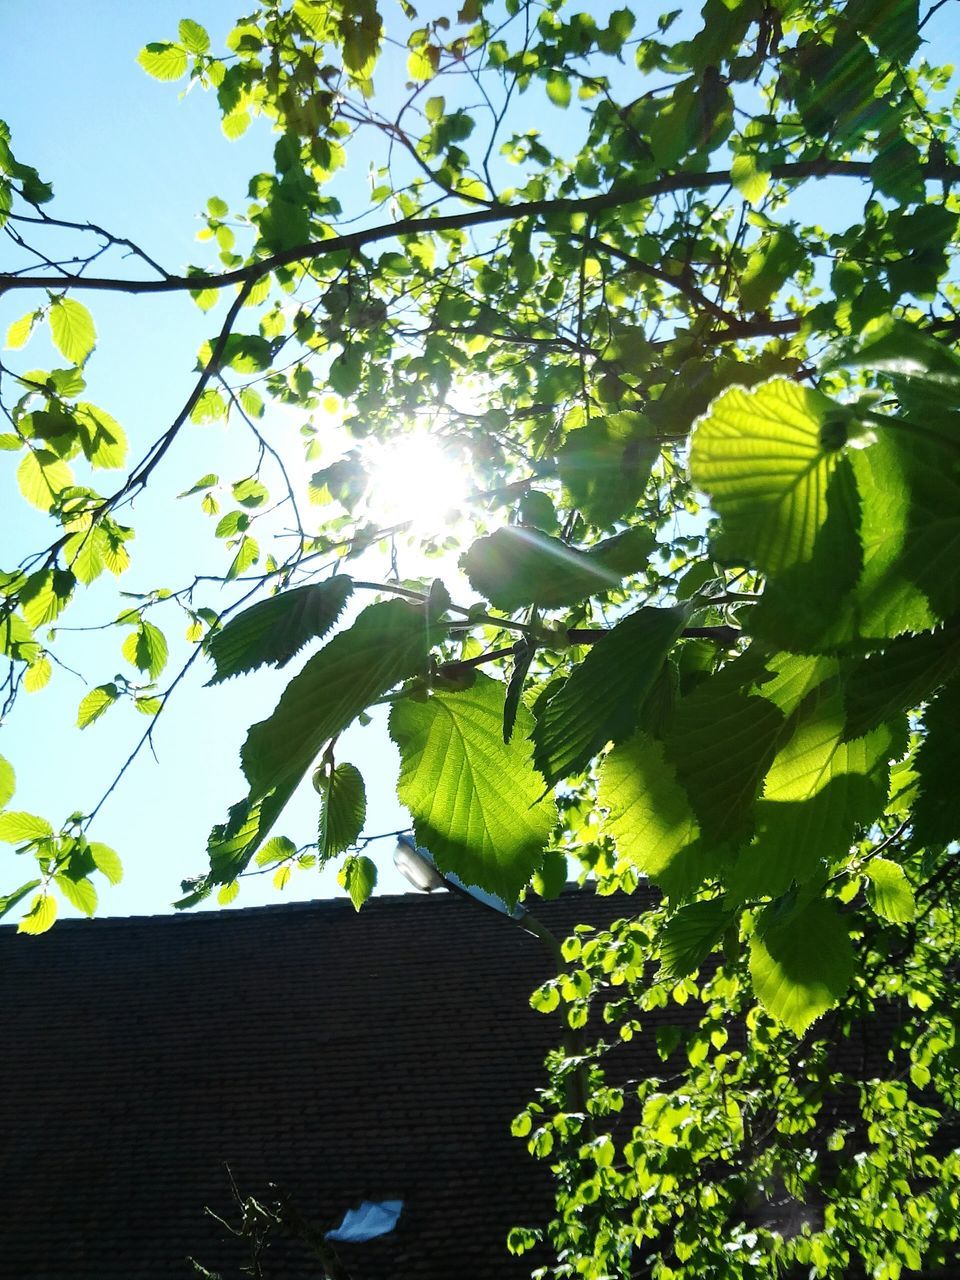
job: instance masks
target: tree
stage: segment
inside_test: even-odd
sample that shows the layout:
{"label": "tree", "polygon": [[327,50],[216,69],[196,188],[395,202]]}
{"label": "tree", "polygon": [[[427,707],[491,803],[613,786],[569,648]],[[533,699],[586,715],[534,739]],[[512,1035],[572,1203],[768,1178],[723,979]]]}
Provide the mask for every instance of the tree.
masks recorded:
{"label": "tree", "polygon": [[[956,1239],[958,1156],[930,1145],[956,1105],[958,673],[960,446],[957,103],[951,71],[938,63],[943,0],[922,15],[911,0],[705,2],[649,21],[641,6],[580,13],[560,2],[466,0],[463,9],[422,20],[406,0],[379,10],[374,0],[277,0],[238,21],[221,55],[195,20],[139,55],[150,76],[211,91],[230,139],[265,120],[275,133],[272,171],[252,175],[245,207],[208,198],[203,236],[220,257],[178,272],[159,264],[127,234],[51,215],[52,188],[1,140],[4,231],[25,256],[0,282],[29,308],[7,335],[16,352],[45,324],[64,364],[43,372],[10,355],[2,367],[9,456],[24,498],[49,516],[50,540],[2,576],[8,711],[48,680],[58,624],[75,597],[105,573],[121,577],[135,551],[126,511],[196,424],[232,418],[258,442],[256,465],[192,486],[225,550],[221,580],[128,598],[116,620],[132,675],[97,683],[78,708],[85,727],[125,700],[157,718],[195,660],[225,681],[313,650],[268,719],[251,726],[241,753],[248,790],[209,836],[209,864],[178,905],[230,894],[252,863],[287,874],[305,846],[274,832],[289,799],[310,772],[321,797],[319,837],[308,858],[344,858],[341,877],[358,907],[373,888],[375,865],[361,852],[364,781],[335,745],[348,724],[385,700],[402,761],[399,795],[440,868],[509,899],[557,884],[570,857],[606,891],[651,879],[664,894],[657,909],[565,946],[570,968],[534,998],[589,1032],[584,1061],[558,1054],[553,1085],[515,1126],[557,1170],[558,1213],[547,1231],[559,1275],[765,1276],[799,1263],[823,1277],[860,1264],[879,1280],[951,1255]],[[180,414],[131,466],[122,426],[84,396],[83,368],[96,350],[96,298],[111,292],[176,295],[212,317]],[[426,436],[468,462],[472,480],[462,573],[369,583],[350,563],[385,542],[440,554],[450,541],[371,519],[363,442]],[[63,823],[6,808],[0,829],[37,867],[2,903],[33,934],[53,923],[56,895],[91,908],[94,873],[115,877],[119,859],[89,834],[95,808]],[[668,1075],[636,1085],[610,1080],[588,1010],[599,1000],[614,1039],[630,1037],[652,1007],[700,1000],[699,1027],[660,1046]],[[309,460],[319,452],[314,414],[335,394],[352,447],[311,475],[307,523],[272,408],[297,408]],[[831,1048],[893,1001],[903,1016],[872,1077],[842,1071]],[[191,652],[165,685],[169,625],[187,611]],[[564,1079],[586,1063],[592,1075],[586,1114],[567,1110]],[[372,158],[368,190],[339,171]],[[13,771],[4,761],[1,800],[12,801]]]}

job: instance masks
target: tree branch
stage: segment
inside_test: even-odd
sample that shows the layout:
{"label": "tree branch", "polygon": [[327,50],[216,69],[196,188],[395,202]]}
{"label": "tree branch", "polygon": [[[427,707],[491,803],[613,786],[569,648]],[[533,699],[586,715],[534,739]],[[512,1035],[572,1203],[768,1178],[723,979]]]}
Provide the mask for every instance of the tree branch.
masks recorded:
{"label": "tree branch", "polygon": [[[135,294],[180,292],[223,288],[236,284],[253,284],[274,269],[340,253],[353,253],[369,244],[405,235],[433,234],[439,231],[465,229],[487,224],[568,213],[592,215],[672,192],[701,191],[732,184],[729,169],[703,172],[667,174],[655,180],[630,187],[618,187],[595,196],[548,198],[509,205],[496,203],[461,213],[431,217],[412,217],[292,247],[236,269],[216,274],[168,275],[161,279],[132,280],[104,277],[85,277],[73,274],[20,276],[0,273],[0,293],[31,288],[67,288]],[[809,178],[843,177],[870,178],[870,167],[868,162],[820,160],[773,164],[769,172],[775,180],[800,181]],[[925,164],[922,176],[960,181],[960,165]]]}

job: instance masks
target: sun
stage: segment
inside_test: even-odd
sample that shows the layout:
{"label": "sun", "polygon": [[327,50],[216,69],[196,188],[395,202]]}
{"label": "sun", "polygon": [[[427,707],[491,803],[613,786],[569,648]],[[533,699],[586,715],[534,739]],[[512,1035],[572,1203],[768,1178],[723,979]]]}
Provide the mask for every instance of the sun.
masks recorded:
{"label": "sun", "polygon": [[470,488],[470,473],[463,456],[439,439],[424,430],[417,430],[403,437],[372,445],[368,457],[368,504],[371,516],[380,526],[403,524],[423,536],[436,536],[460,521]]}

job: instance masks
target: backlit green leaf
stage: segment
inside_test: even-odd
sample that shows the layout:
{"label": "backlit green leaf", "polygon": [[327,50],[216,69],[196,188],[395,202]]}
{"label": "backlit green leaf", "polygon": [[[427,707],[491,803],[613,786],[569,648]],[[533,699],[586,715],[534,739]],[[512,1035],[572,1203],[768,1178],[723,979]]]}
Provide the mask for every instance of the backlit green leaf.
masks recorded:
{"label": "backlit green leaf", "polygon": [[53,829],[45,819],[22,811],[6,811],[0,814],[0,841],[13,844],[41,839],[53,835]]}
{"label": "backlit green leaf", "polygon": [[57,914],[57,903],[55,898],[45,892],[36,896],[29,911],[21,920],[18,926],[18,932],[33,935],[39,935],[49,930],[55,921]]}
{"label": "backlit green leaf", "polygon": [[390,734],[402,752],[398,795],[413,817],[417,842],[429,850],[441,871],[453,871],[463,880],[513,903],[542,860],[544,847],[555,820],[555,805],[543,796],[543,785],[531,762],[529,736],[533,720],[521,704],[511,742],[503,743],[501,730],[505,689],[503,684],[479,675],[473,685],[459,692],[436,692],[425,701],[402,700],[393,706],[390,717]]}
{"label": "backlit green leaf", "polygon": [[602,762],[598,803],[609,812],[603,826],[614,838],[619,854],[656,882],[671,896],[690,892],[714,869],[699,843],[699,828],[687,797],[672,767],[664,758],[661,744],[642,732],[609,753]]}
{"label": "backlit green leaf", "polygon": [[549,783],[582,770],[608,741],[621,742],[636,729],[642,703],[651,688],[670,649],[684,625],[684,610],[646,608],[629,615],[597,643],[538,714],[533,736],[535,745],[534,762]]}
{"label": "backlit green leaf", "polygon": [[265,665],[284,666],[311,640],[322,638],[336,622],[352,590],[352,580],[344,575],[336,575],[319,583],[282,592],[250,607],[209,637],[206,648],[216,668],[211,684]]}
{"label": "backlit green leaf", "polygon": [[118,687],[112,683],[94,688],[81,700],[78,711],[77,724],[80,729],[85,728],[106,712],[117,700],[119,696]]}
{"label": "backlit green leaf", "polygon": [[827,516],[826,487],[846,437],[829,434],[833,420],[842,421],[842,411],[819,392],[784,379],[775,379],[749,391],[735,386],[719,396],[694,428],[691,449],[691,479],[706,492],[723,521],[722,532],[716,546],[717,554],[728,560],[747,563],[771,574],[811,558],[817,536]]}
{"label": "backlit green leaf", "polygon": [[366,795],[362,776],[356,767],[348,763],[341,763],[328,773],[323,772],[319,780],[315,778],[315,786],[322,797],[318,831],[318,851],[321,863],[344,851],[356,842],[362,831],[366,815]]}
{"label": "backlit green leaf", "polygon": [[162,42],[150,42],[140,53],[137,60],[147,73],[158,80],[169,81],[178,79],[186,73],[188,66],[187,52],[181,45]]}
{"label": "backlit green leaf", "polygon": [[372,894],[377,882],[377,869],[372,860],[364,855],[353,855],[346,860],[338,875],[338,881],[347,891],[356,910],[359,911]]}
{"label": "backlit green leaf", "polygon": [[915,919],[916,907],[913,889],[902,868],[897,863],[881,857],[875,857],[868,862],[863,871],[868,881],[866,892],[867,900],[880,917],[895,923],[907,923]]}
{"label": "backlit green leaf", "polygon": [[49,317],[53,342],[65,358],[78,365],[83,364],[96,343],[96,333],[92,316],[85,306],[77,300],[67,297],[63,297],[54,301],[50,310]]}
{"label": "backlit green leaf", "polygon": [[590,596],[602,594],[618,586],[624,577],[642,568],[655,546],[655,539],[648,529],[639,527],[595,545],[587,551],[578,550],[536,530],[513,527],[501,529],[476,541],[461,559],[461,565],[474,588],[498,608],[511,612],[525,605],[534,604],[551,609],[573,604]]}
{"label": "backlit green leaf", "polygon": [[4,757],[0,756],[0,809],[5,808],[14,794],[15,790],[15,771],[10,762]]}
{"label": "backlit green leaf", "polygon": [[89,879],[85,878],[74,880],[64,874],[57,874],[54,878],[55,884],[68,902],[89,917],[95,915],[98,899],[95,887]]}
{"label": "backlit green leaf", "polygon": [[768,924],[751,939],[750,970],[758,998],[770,1014],[799,1036],[818,1018],[837,1003],[847,990],[853,974],[854,958],[847,927],[832,902],[815,901],[781,919],[770,915]]}

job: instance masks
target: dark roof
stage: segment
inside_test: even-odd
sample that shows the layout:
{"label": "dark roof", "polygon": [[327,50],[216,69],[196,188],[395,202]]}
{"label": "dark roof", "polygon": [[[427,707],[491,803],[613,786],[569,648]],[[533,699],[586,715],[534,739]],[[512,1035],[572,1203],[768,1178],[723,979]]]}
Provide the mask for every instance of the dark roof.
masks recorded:
{"label": "dark roof", "polygon": [[[447,894],[374,898],[358,915],[342,900],[195,915],[63,922],[37,940],[0,928],[0,998],[4,1010],[3,1087],[0,1091],[0,1218],[3,1222],[0,1277],[63,1280],[190,1276],[187,1254],[234,1277],[237,1257],[203,1207],[232,1216],[225,1161],[243,1194],[264,1195],[270,1180],[287,1188],[305,1217],[327,1228],[363,1198],[400,1197],[406,1204],[396,1231],[374,1242],[337,1247],[351,1276],[477,1280],[529,1276],[532,1263],[504,1252],[509,1227],[544,1221],[551,1204],[549,1174],[509,1132],[510,1121],[543,1081],[543,1057],[561,1038],[557,1021],[529,1009],[529,992],[555,970],[542,944],[495,914]],[[640,900],[571,891],[536,912],[561,937],[581,920],[601,925],[645,906]],[[280,1274],[292,1280],[319,1272],[290,1256]]]}

